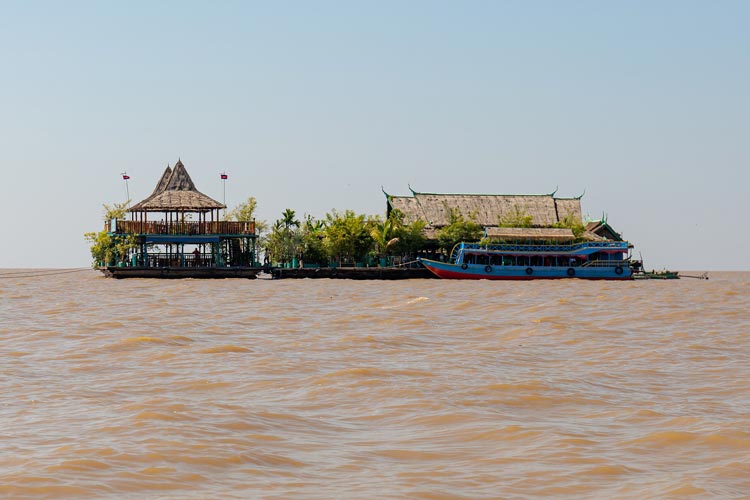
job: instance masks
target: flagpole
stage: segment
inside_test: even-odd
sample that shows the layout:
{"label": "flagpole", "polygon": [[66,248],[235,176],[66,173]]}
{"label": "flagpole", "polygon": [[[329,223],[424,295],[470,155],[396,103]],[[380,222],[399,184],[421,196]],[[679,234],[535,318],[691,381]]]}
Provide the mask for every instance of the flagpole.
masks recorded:
{"label": "flagpole", "polygon": [[225,207],[224,210],[224,215],[226,218],[226,181],[228,178],[228,176],[224,170],[220,175],[223,185],[223,203]]}
{"label": "flagpole", "polygon": [[129,185],[128,181],[130,177],[127,174],[127,172],[123,172],[122,174],[121,172],[122,177],[125,182],[126,186],[126,203],[129,205],[130,198],[129,193]]}

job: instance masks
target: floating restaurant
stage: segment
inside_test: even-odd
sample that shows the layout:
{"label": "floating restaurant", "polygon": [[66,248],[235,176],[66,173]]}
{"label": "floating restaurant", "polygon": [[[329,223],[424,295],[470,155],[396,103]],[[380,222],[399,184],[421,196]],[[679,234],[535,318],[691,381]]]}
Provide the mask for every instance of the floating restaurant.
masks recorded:
{"label": "floating restaurant", "polygon": [[[428,247],[436,248],[437,237],[441,229],[449,225],[453,214],[461,214],[470,218],[484,229],[484,237],[495,242],[531,243],[550,242],[561,243],[574,241],[577,237],[570,227],[560,227],[567,223],[580,224],[582,231],[580,238],[589,241],[622,241],[622,237],[603,220],[590,222],[584,227],[580,200],[583,196],[565,198],[556,196],[556,191],[549,194],[532,195],[482,194],[449,194],[416,192],[410,186],[411,196],[396,196],[386,193],[388,216],[395,210],[399,211],[407,224],[420,220],[425,223],[425,235],[428,241]],[[524,227],[512,227],[519,217],[525,219]]]}
{"label": "floating restaurant", "polygon": [[[379,263],[365,265],[358,263],[349,268],[339,265],[260,266],[255,220],[239,221],[221,220],[220,215],[226,206],[199,191],[180,159],[173,168],[167,167],[150,196],[127,209],[125,217],[106,220],[105,232],[119,250],[113,261],[102,262],[99,267],[107,276],[118,278],[141,277],[166,278],[254,278],[265,269],[275,278],[313,278],[394,279],[436,277],[466,279],[515,279],[560,278],[629,279],[638,263],[630,259],[631,245],[603,219],[584,223],[581,208],[581,197],[557,197],[555,192],[539,195],[450,194],[411,192],[411,196],[393,196],[386,193],[386,221],[417,228],[420,243],[407,253],[397,255],[396,265]],[[444,237],[458,220],[472,226],[471,233],[463,233],[459,240]],[[391,238],[385,248],[400,238]]]}
{"label": "floating restaurant", "polygon": [[127,220],[111,220],[105,222],[107,233],[114,238],[129,238],[132,243],[126,255],[118,256],[118,265],[106,265],[101,268],[105,275],[116,278],[137,277],[176,278],[190,277],[201,278],[220,278],[233,277],[254,278],[261,269],[257,262],[255,221],[244,222],[220,220],[220,211],[227,206],[198,191],[182,162],[178,160],[173,168],[167,167],[151,195],[129,208]]}

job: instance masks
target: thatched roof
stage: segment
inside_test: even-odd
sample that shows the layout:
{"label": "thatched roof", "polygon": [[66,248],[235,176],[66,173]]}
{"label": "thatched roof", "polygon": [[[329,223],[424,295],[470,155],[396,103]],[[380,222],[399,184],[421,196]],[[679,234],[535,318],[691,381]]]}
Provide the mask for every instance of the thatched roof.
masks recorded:
{"label": "thatched roof", "polygon": [[575,239],[574,235],[571,229],[565,228],[515,228],[493,227],[487,227],[486,232],[487,236],[492,240],[519,241],[571,241]]}
{"label": "thatched roof", "polygon": [[600,239],[605,240],[603,239],[614,241],[623,241],[622,236],[609,225],[606,220],[600,220],[598,221],[590,221],[585,228],[587,232],[597,236]]}
{"label": "thatched roof", "polygon": [[451,210],[456,210],[465,217],[472,217],[479,224],[485,227],[498,226],[500,217],[509,216],[515,213],[521,213],[532,217],[532,225],[538,227],[548,227],[560,222],[567,216],[571,216],[577,221],[582,220],[580,198],[555,198],[554,194],[542,195],[488,195],[420,193],[412,191],[413,196],[392,196],[386,194],[388,201],[388,211],[395,208],[404,214],[404,223],[411,223],[419,219],[427,222],[428,227],[441,227],[449,224]]}
{"label": "thatched roof", "polygon": [[586,241],[605,241],[605,238],[602,237],[594,233],[589,231],[585,231],[582,236],[582,238]]}
{"label": "thatched roof", "polygon": [[200,212],[225,208],[225,205],[211,198],[197,190],[193,182],[181,161],[178,161],[172,169],[168,167],[160,179],[152,195],[130,208],[129,212],[140,212],[145,211],[154,212],[187,211],[196,211]]}
{"label": "thatched roof", "polygon": [[157,184],[151,196],[157,195],[159,193],[165,190],[169,181],[172,171],[172,170],[168,164],[165,170]]}

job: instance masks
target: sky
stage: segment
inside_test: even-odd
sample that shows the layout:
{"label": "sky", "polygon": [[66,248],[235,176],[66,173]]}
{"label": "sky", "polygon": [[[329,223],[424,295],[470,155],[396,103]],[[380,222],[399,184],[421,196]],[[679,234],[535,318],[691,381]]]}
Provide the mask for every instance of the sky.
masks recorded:
{"label": "sky", "polygon": [[253,195],[258,201],[258,219],[273,221],[287,208],[320,218],[332,209],[384,215],[387,204],[380,186],[393,195],[409,195],[408,185],[420,192],[525,194],[581,195],[583,212],[596,220],[605,214],[609,223],[632,242],[648,268],[691,270],[750,270],[747,197],[750,193],[750,2],[742,1],[430,1],[320,1],[124,2],[0,2],[0,207],[4,215],[0,267],[86,267],[92,262],[83,233],[102,229],[102,204],[126,201],[126,189],[120,173],[128,172],[130,196],[136,203],[150,194],[167,164],[182,160],[199,190],[220,201],[224,198],[219,172],[227,172],[226,203],[231,207]]}

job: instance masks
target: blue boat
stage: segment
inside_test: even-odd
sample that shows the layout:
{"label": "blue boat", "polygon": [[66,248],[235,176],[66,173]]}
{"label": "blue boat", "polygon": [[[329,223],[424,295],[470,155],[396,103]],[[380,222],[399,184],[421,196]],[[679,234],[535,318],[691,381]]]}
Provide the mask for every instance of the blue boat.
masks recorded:
{"label": "blue boat", "polygon": [[584,279],[627,280],[633,279],[629,251],[631,247],[627,241],[591,241],[569,245],[522,244],[497,244],[485,245],[477,243],[460,243],[454,247],[449,262],[443,262],[421,258],[418,259],[420,263],[438,277],[446,279],[470,279],[515,280],[577,278]]}

